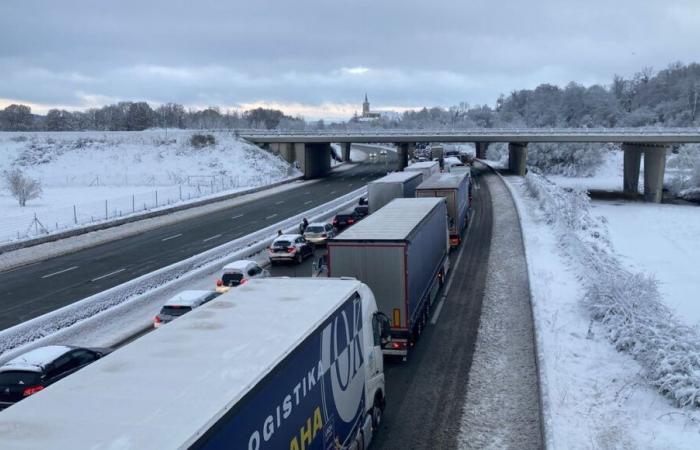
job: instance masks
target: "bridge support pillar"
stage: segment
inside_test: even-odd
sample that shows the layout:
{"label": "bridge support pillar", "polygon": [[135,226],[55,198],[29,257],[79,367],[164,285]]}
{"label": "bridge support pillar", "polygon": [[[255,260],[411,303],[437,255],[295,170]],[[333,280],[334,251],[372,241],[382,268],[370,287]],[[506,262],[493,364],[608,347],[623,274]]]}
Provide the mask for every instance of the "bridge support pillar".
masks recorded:
{"label": "bridge support pillar", "polygon": [[663,195],[663,185],[666,161],[667,146],[663,145],[654,145],[652,146],[647,146],[644,151],[644,199],[648,202],[660,203]]}
{"label": "bridge support pillar", "polygon": [[641,160],[644,149],[644,147],[636,144],[630,144],[622,143],[623,157],[623,193],[627,195],[636,197],[639,192],[639,180]]}
{"label": "bridge support pillar", "polygon": [[408,160],[409,150],[410,146],[409,143],[397,143],[397,171],[403,171],[408,164]]}
{"label": "bridge support pillar", "polygon": [[508,144],[509,156],[509,171],[520,176],[525,176],[527,169],[527,143],[512,142]]}
{"label": "bridge support pillar", "polygon": [[486,151],[488,147],[489,142],[476,142],[474,143],[475,149],[475,155],[477,159],[485,159],[486,157]]}
{"label": "bridge support pillar", "polygon": [[351,155],[350,157],[351,151],[351,143],[343,143],[341,144],[342,150],[342,158],[344,162],[351,162]]}
{"label": "bridge support pillar", "polygon": [[295,143],[294,148],[295,160],[298,162],[300,170],[302,171],[305,179],[318,178],[326,176],[330,173],[330,162],[331,148],[330,143]]}
{"label": "bridge support pillar", "polygon": [[265,145],[268,147],[263,147],[270,151],[274,154],[278,155],[288,162],[293,163],[296,159],[294,144],[290,143],[271,143]]}

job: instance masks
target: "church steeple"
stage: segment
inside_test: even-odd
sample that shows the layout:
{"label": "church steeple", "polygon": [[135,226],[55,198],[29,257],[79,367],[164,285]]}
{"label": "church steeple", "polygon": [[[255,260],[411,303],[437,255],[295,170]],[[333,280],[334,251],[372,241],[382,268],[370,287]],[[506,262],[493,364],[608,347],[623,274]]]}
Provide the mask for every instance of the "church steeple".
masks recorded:
{"label": "church steeple", "polygon": [[367,117],[370,111],[370,105],[368,99],[367,94],[365,94],[365,99],[363,105],[363,117]]}

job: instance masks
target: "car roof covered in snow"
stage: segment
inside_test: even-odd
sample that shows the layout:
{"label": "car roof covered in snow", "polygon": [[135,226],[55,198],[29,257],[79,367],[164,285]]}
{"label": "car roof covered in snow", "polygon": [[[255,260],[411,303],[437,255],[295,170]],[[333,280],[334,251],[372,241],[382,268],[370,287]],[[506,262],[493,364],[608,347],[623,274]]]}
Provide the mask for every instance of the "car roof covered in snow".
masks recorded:
{"label": "car roof covered in snow", "polygon": [[16,370],[41,371],[47,365],[74,348],[68,346],[54,345],[50,346],[39,347],[29,351],[9,361],[0,367],[0,371]]}
{"label": "car roof covered in snow", "polygon": [[369,183],[388,183],[403,182],[407,181],[416,177],[422,176],[421,172],[412,171],[407,172],[393,172],[383,177]]}
{"label": "car roof covered in snow", "polygon": [[331,240],[331,244],[335,241],[355,241],[376,240],[399,241],[408,239],[413,231],[424,218],[435,208],[445,200],[441,197],[426,197],[422,198],[396,198],[389,203]]}
{"label": "car roof covered in snow", "polygon": [[445,172],[433,175],[419,185],[415,190],[438,189],[454,189],[459,188],[460,185],[464,183],[468,175],[468,172],[452,173]]}
{"label": "car roof covered in snow", "polygon": [[313,278],[270,278],[253,280],[183,316],[164,327],[149,333],[44,390],[40,395],[30,396],[0,414],[0,449],[70,449],[83,448],[120,449],[170,449],[190,447],[204,431],[249,392],[278,364],[363,285],[355,279]]}
{"label": "car roof covered in snow", "polygon": [[205,290],[186,290],[180,292],[165,302],[164,306],[170,306],[174,305],[183,306],[192,306],[197,303],[201,301],[207,297],[213,294],[213,291]]}
{"label": "car roof covered in snow", "polygon": [[246,270],[251,264],[256,264],[254,261],[250,260],[238,260],[231,263],[225,265],[222,270],[225,271],[229,270],[240,271]]}
{"label": "car roof covered in snow", "polygon": [[303,236],[299,234],[285,234],[279,236],[274,239],[273,243],[275,242],[284,240],[285,241],[293,241],[298,238]]}

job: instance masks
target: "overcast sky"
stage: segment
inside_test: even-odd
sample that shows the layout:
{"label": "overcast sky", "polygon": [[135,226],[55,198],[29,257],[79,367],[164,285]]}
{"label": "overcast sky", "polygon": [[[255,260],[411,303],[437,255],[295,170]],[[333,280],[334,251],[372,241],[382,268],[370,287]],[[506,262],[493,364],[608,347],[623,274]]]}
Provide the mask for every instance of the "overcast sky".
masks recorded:
{"label": "overcast sky", "polygon": [[449,106],[462,102],[493,105],[499,94],[548,82],[563,85],[571,81],[608,84],[615,73],[629,77],[647,65],[659,70],[676,61],[687,63],[700,60],[700,0],[592,0],[575,2],[563,0],[399,0],[316,0],[217,0],[103,0],[1,0],[0,5],[0,108],[14,102],[30,104],[35,112],[44,113],[51,108],[81,109],[126,100],[145,100],[155,104],[173,101],[192,107],[219,106],[223,108],[275,107],[310,118],[346,118],[359,109],[366,91],[374,109],[400,110],[425,106]]}

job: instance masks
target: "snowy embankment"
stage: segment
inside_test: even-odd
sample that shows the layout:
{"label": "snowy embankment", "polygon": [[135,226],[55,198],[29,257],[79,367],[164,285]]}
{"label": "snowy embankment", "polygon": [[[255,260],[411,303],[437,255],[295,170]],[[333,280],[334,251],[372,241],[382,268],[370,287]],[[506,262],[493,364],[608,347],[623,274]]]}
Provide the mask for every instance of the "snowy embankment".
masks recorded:
{"label": "snowy embankment", "polygon": [[[509,178],[520,213],[525,239],[537,332],[545,424],[549,441],[556,448],[698,448],[700,444],[698,400],[700,396],[700,337],[697,329],[686,326],[663,301],[655,276],[627,268],[613,247],[605,220],[591,215],[591,202],[583,191],[567,191],[534,173],[524,178]],[[637,245],[650,251],[654,248],[637,240]],[[625,231],[631,236],[635,235],[634,229]]]}
{"label": "snowy embankment", "polygon": [[[143,211],[206,197],[224,195],[254,187],[262,186],[301,175],[283,160],[226,132],[148,130],[143,132],[98,132],[0,133],[0,172],[17,168],[32,178],[42,181],[43,193],[40,198],[28,202],[26,207],[20,207],[5,188],[0,191],[0,208],[4,219],[0,227],[0,241],[16,240],[125,216]],[[200,146],[193,145],[191,139],[194,134],[213,135],[215,143]]]}

